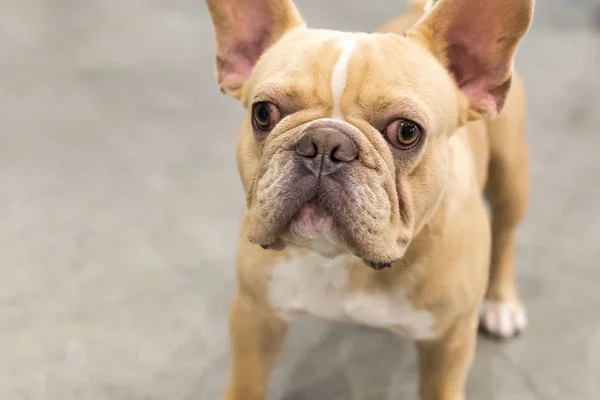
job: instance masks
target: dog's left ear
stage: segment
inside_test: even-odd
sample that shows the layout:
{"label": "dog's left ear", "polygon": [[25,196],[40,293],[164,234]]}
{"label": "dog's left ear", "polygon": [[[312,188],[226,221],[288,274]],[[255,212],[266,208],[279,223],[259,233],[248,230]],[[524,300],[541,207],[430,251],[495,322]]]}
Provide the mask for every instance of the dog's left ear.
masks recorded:
{"label": "dog's left ear", "polygon": [[527,30],[531,22],[533,11],[533,0],[440,0],[406,35],[422,43],[440,60],[453,76],[458,86],[466,96],[469,102],[469,118],[494,117],[501,111],[509,89],[512,75],[514,53],[520,40]]}
{"label": "dog's left ear", "polygon": [[206,0],[214,26],[217,44],[217,80],[222,91],[239,99],[244,85],[260,56],[284,34],[293,28],[304,24],[291,0]]}

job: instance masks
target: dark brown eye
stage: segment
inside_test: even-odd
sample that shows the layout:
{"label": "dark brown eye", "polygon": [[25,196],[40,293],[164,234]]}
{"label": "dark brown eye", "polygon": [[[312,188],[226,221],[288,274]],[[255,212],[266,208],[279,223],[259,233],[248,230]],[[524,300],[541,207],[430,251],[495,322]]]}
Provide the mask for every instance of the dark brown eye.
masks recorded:
{"label": "dark brown eye", "polygon": [[408,150],[414,147],[419,141],[422,135],[420,126],[414,122],[406,119],[398,119],[389,124],[386,129],[385,133],[388,140],[394,147],[404,150]]}
{"label": "dark brown eye", "polygon": [[253,126],[257,129],[264,132],[268,132],[279,122],[280,118],[280,113],[278,108],[273,104],[269,102],[258,102],[253,105],[252,118]]}

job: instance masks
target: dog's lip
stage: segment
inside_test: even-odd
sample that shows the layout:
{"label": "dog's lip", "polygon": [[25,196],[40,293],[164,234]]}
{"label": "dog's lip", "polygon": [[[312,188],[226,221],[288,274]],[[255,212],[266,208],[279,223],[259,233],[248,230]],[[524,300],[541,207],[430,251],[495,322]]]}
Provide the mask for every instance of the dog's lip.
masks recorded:
{"label": "dog's lip", "polygon": [[317,197],[314,197],[301,207],[291,220],[288,229],[293,229],[296,227],[301,229],[307,233],[324,234],[330,232],[334,226],[333,216],[325,210],[325,209],[320,203]]}
{"label": "dog's lip", "polygon": [[320,204],[317,198],[315,197],[302,206],[299,211],[295,214],[294,218],[303,221],[310,222],[314,222],[317,220],[332,219],[332,217]]}
{"label": "dog's lip", "polygon": [[374,270],[379,271],[384,269],[391,268],[394,262],[375,262],[364,259],[363,258],[363,262],[368,266]]}

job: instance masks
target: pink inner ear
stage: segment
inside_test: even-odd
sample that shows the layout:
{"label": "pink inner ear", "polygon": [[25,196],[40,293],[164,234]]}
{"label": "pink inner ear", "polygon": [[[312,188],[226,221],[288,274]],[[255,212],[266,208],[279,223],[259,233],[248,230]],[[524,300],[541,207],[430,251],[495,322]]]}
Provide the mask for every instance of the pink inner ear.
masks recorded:
{"label": "pink inner ear", "polygon": [[223,52],[217,60],[218,80],[222,88],[229,91],[239,89],[251,73],[256,63],[269,44],[271,37],[270,30],[274,21],[273,12],[264,0],[239,0],[232,3],[227,11],[227,17],[232,30],[222,37],[222,46]]}
{"label": "pink inner ear", "polygon": [[241,87],[246,79],[248,78],[257,61],[265,49],[266,35],[255,37],[247,37],[240,40],[232,40],[224,46],[225,52],[217,60],[218,80],[222,87],[228,90]]}
{"label": "pink inner ear", "polygon": [[471,101],[471,107],[477,111],[487,115],[494,115],[503,107],[506,95],[510,85],[511,78],[503,82],[498,82],[504,77],[503,65],[492,65],[484,59],[485,55],[477,52],[477,47],[473,46],[471,49],[454,44],[449,47],[447,52],[449,64],[449,68],[453,75],[459,87]]}
{"label": "pink inner ear", "polygon": [[471,106],[474,110],[484,114],[493,116],[502,108],[510,83],[511,56],[510,51],[503,42],[500,12],[496,7],[485,6],[485,2],[475,2],[476,7],[461,10],[446,37],[448,47],[446,52],[450,69],[458,85],[470,100]]}

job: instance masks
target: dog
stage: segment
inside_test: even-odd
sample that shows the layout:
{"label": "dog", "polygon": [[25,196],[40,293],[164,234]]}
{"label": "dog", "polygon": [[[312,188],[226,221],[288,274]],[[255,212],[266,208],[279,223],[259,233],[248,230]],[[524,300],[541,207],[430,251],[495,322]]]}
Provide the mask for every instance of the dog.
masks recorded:
{"label": "dog", "polygon": [[501,339],[513,338],[525,329],[528,320],[516,290],[514,271],[515,233],[528,204],[528,153],[525,137],[525,92],[512,67],[516,50],[533,19],[533,0],[468,0],[412,1],[406,14],[373,33],[353,33],[307,28],[291,0],[206,0],[216,35],[217,82],[222,91],[238,99],[247,111],[237,142],[237,164],[246,197],[237,258],[237,289],[230,315],[232,370],[224,400],[265,400],[269,378],[291,319],[304,314],[387,329],[417,341],[420,398],[424,400],[464,400],[465,385],[475,349],[478,327]]}

